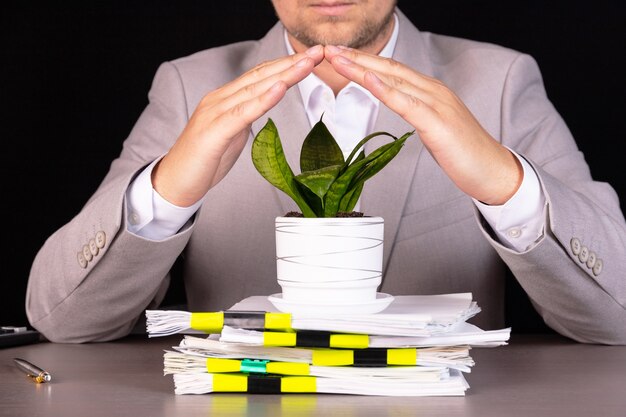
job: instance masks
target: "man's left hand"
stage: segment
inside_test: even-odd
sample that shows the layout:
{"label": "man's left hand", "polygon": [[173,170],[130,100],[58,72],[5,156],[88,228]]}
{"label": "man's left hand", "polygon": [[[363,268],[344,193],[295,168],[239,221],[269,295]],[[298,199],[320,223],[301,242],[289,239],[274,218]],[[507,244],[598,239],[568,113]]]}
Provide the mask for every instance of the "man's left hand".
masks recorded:
{"label": "man's left hand", "polygon": [[461,190],[470,196],[487,204],[496,205],[504,204],[518,190],[523,178],[523,170],[517,159],[510,151],[495,140],[480,124],[460,99],[439,80],[420,73],[394,60],[373,55],[349,48],[325,46],[325,57],[339,74],[367,89],[384,104],[403,118],[414,127],[423,143],[444,171]]}

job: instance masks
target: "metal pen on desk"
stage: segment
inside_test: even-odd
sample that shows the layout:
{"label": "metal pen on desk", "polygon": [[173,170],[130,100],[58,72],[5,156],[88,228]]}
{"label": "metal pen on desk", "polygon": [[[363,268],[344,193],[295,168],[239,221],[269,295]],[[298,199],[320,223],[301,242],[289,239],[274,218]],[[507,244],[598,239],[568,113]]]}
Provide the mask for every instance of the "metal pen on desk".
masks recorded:
{"label": "metal pen on desk", "polygon": [[28,376],[38,383],[43,383],[51,381],[51,376],[48,372],[29,362],[23,359],[17,358],[13,358],[18,368],[25,372]]}

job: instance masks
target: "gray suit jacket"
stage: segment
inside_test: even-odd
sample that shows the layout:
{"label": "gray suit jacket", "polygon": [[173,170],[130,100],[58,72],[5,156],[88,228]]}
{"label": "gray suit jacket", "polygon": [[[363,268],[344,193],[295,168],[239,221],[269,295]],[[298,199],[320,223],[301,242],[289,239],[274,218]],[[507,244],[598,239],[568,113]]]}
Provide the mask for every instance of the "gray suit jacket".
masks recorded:
{"label": "gray suit jacket", "polygon": [[[471,292],[483,310],[473,321],[484,328],[503,327],[504,276],[508,265],[548,325],[562,334],[584,342],[626,343],[626,227],[615,192],[606,184],[593,181],[585,161],[560,116],[547,99],[536,63],[528,56],[502,47],[420,32],[400,12],[400,34],[393,58],[446,83],[465,103],[490,134],[528,159],[536,170],[547,199],[545,236],[524,253],[517,253],[499,245],[469,199],[456,188],[436,164],[417,137],[413,137],[394,161],[366,184],[360,208],[367,214],[385,218],[384,280],[380,290],[392,294],[417,294]],[[182,252],[185,284],[191,311],[223,310],[248,295],[265,295],[281,291],[275,276],[274,218],[296,208],[287,196],[272,187],[255,171],[250,158],[250,142],[228,176],[209,193],[203,207],[178,234],[163,241],[150,241],[127,232],[124,196],[129,183],[149,163],[169,150],[203,95],[229,81],[256,64],[285,55],[282,26],[278,23],[263,39],[219,47],[163,64],[156,74],[146,107],[98,190],[76,216],[48,239],[34,260],[25,305],[32,325],[53,341],[99,341],[125,336],[147,307],[155,307],[161,301],[169,282],[169,270]],[[252,126],[251,139],[270,116],[278,127],[289,163],[297,167],[300,145],[309,126],[298,89],[292,88],[278,105]],[[399,135],[414,128],[382,105],[374,128]],[[588,267],[571,247],[574,238],[604,263],[601,271]]]}

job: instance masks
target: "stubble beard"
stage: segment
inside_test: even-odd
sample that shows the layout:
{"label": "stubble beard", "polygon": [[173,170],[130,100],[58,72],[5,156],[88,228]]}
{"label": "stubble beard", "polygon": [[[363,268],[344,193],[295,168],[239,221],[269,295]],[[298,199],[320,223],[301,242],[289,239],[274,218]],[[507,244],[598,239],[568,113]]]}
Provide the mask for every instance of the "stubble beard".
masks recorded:
{"label": "stubble beard", "polygon": [[[307,47],[311,47],[319,44],[324,45],[341,45],[357,49],[365,48],[375,43],[380,37],[385,36],[395,13],[393,8],[381,19],[374,20],[366,18],[355,33],[347,34],[335,33],[331,31],[327,33],[315,30],[316,24],[301,24],[295,28],[286,28],[291,36]],[[340,24],[343,18],[335,16],[325,16],[322,21],[333,24]]]}

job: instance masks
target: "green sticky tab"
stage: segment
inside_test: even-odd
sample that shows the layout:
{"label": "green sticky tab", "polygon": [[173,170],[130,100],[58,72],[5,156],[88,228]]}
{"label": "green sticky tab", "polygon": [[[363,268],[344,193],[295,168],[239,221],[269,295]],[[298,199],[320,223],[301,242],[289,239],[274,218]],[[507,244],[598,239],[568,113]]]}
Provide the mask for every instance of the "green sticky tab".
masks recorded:
{"label": "green sticky tab", "polygon": [[241,366],[240,371],[244,373],[254,373],[258,374],[261,373],[266,373],[266,364],[270,361],[266,360],[243,359],[241,362]]}

